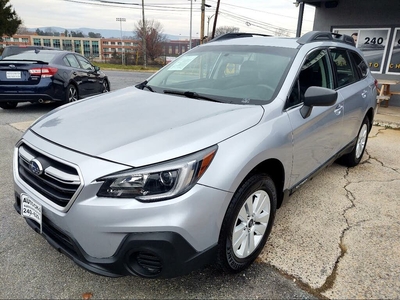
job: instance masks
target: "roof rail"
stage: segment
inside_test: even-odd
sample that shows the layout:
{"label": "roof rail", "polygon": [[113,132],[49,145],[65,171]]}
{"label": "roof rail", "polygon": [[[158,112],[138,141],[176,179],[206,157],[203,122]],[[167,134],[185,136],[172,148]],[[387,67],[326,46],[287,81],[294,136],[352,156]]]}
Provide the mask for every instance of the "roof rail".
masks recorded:
{"label": "roof rail", "polygon": [[212,42],[224,40],[239,38],[247,37],[260,36],[266,37],[270,37],[271,35],[260,34],[256,33],[226,33],[211,40],[210,42]]}
{"label": "roof rail", "polygon": [[323,41],[332,41],[345,43],[350,45],[355,46],[354,40],[351,36],[338,34],[336,33],[321,31],[312,31],[305,34],[298,39],[297,42],[302,45],[312,42]]}

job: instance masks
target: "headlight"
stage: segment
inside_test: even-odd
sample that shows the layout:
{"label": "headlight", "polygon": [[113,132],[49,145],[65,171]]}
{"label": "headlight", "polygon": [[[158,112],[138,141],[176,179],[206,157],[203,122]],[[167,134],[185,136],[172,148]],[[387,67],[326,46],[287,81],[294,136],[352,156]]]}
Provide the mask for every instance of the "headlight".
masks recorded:
{"label": "headlight", "polygon": [[143,201],[156,201],[168,199],[181,195],[191,189],[205,172],[214,157],[217,150],[217,145],[190,155],[166,162],[142,168],[134,169],[109,175],[99,179],[96,181],[105,181],[96,196],[103,197],[132,198]]}

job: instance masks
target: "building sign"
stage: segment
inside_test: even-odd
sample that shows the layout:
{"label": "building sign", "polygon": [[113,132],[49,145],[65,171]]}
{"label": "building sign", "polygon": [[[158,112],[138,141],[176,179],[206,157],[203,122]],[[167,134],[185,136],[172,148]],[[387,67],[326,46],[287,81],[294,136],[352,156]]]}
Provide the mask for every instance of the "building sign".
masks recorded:
{"label": "building sign", "polygon": [[394,37],[390,51],[390,52],[387,69],[386,68],[386,73],[391,74],[395,74],[400,75],[400,28],[395,28]]}
{"label": "building sign", "polygon": [[[368,63],[371,72],[376,73],[383,73],[383,66],[388,47],[390,31],[390,28],[352,28],[354,29],[346,28],[343,29],[333,29],[334,33],[344,34],[352,36],[356,43],[356,47],[360,49],[363,53]],[[399,71],[400,74],[400,68]]]}

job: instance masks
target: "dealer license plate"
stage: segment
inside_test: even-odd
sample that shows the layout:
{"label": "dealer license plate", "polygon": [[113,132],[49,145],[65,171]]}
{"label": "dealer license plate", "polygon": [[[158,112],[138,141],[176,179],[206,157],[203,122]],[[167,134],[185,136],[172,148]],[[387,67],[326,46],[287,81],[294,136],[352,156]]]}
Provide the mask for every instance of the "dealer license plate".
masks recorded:
{"label": "dealer license plate", "polygon": [[9,79],[21,79],[21,72],[19,71],[7,71],[6,74],[6,78]]}
{"label": "dealer license plate", "polygon": [[21,194],[20,198],[21,200],[21,215],[26,218],[29,218],[35,221],[39,224],[40,228],[40,233],[42,233],[42,206],[38,203],[30,198],[29,196],[25,194]]}

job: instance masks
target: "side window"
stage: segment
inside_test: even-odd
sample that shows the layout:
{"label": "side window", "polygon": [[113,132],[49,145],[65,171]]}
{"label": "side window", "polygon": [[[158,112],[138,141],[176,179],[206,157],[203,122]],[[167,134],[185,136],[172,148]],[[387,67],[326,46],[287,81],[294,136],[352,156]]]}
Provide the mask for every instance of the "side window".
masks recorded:
{"label": "side window", "polygon": [[91,63],[85,58],[81,56],[77,56],[78,59],[80,64],[81,65],[83,69],[88,70],[92,70],[94,69]]}
{"label": "side window", "polygon": [[352,66],[347,50],[341,49],[331,49],[330,52],[336,71],[337,79],[339,88],[350,84],[356,81],[357,79],[357,73],[353,70]]}
{"label": "side window", "polygon": [[64,57],[64,59],[63,59],[67,66],[70,66],[76,68],[80,68],[80,66],[74,55],[69,54]]}
{"label": "side window", "polygon": [[352,58],[359,76],[359,78],[365,78],[368,74],[368,66],[366,62],[364,60],[358,53],[351,51],[350,54],[351,58]]}
{"label": "side window", "polygon": [[286,105],[286,108],[302,103],[304,100],[304,96],[307,89],[312,86],[323,87],[333,89],[333,82],[332,73],[329,61],[328,54],[327,50],[315,50],[308,55],[305,61],[300,70],[300,72],[294,84]]}

